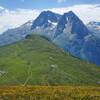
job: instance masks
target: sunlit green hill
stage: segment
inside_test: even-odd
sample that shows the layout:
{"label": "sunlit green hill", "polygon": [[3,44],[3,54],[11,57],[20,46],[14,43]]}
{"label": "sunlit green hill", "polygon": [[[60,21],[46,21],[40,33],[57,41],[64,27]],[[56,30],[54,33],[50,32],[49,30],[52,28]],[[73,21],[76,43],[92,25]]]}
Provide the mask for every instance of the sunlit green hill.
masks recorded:
{"label": "sunlit green hill", "polygon": [[26,39],[23,40],[6,46],[0,47],[0,85],[28,85],[26,84],[33,85],[93,85],[100,84],[100,68],[95,65],[90,64],[79,59],[73,57],[69,54],[65,53],[64,51],[53,44],[46,39],[45,39],[42,37],[33,35],[31,36],[27,36]]}

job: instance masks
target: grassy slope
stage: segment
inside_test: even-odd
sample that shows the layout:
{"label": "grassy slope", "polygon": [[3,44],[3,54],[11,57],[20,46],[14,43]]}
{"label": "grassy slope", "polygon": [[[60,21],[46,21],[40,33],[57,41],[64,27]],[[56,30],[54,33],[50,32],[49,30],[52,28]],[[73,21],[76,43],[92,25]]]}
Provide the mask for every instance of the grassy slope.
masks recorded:
{"label": "grassy slope", "polygon": [[57,47],[48,41],[38,36],[31,36],[24,40],[10,45],[6,46],[0,48],[0,71],[2,71],[2,74],[0,74],[0,85],[24,85],[28,84],[39,85],[70,85],[68,84],[73,85],[71,84],[78,85],[85,85],[83,84],[90,85],[94,85],[98,83],[100,83],[100,68],[88,63],[81,61],[80,60],[70,56],[70,55],[66,53],[62,50]]}

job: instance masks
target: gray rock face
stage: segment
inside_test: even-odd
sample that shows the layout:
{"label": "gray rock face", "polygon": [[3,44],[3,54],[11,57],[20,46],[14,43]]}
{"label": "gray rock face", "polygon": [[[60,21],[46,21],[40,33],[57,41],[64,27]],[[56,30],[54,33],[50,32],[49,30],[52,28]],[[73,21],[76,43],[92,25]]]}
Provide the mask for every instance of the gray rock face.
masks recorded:
{"label": "gray rock face", "polygon": [[87,28],[79,18],[71,11],[69,11],[69,12],[64,14],[61,18],[57,26],[57,28],[56,32],[55,37],[57,37],[57,35],[64,33],[68,33],[77,34],[77,37],[80,38],[84,38],[84,36],[86,36],[89,32]]}
{"label": "gray rock face", "polygon": [[56,30],[57,25],[61,17],[61,15],[54,13],[50,11],[43,11],[34,21],[32,25],[31,30],[33,30],[33,32],[46,37],[52,40],[53,37]]}
{"label": "gray rock face", "polygon": [[84,42],[84,38],[89,34],[89,32],[87,28],[79,18],[71,11],[69,12],[64,14],[61,18],[57,26],[56,32],[55,35],[53,42],[59,46],[63,48],[64,48],[64,50],[69,52],[73,55],[77,57],[82,58],[81,55],[81,50],[83,46]]}

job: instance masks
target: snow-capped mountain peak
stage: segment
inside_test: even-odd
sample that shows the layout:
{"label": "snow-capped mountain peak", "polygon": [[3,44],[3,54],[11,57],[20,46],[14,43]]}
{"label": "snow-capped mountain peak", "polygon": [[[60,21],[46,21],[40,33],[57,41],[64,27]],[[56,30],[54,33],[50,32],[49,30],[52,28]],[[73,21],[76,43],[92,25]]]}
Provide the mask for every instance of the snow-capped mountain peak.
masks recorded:
{"label": "snow-capped mountain peak", "polygon": [[60,34],[64,32],[65,34],[65,32],[68,33],[77,34],[78,38],[82,38],[88,34],[89,32],[87,28],[82,21],[78,18],[76,14],[75,14],[71,11],[67,12],[69,13],[64,13],[64,14],[61,18],[57,26],[56,34],[55,34],[54,38],[55,38],[60,35]]}
{"label": "snow-capped mountain peak", "polygon": [[46,28],[47,27],[52,23],[53,23],[53,24],[58,22],[61,16],[61,15],[53,13],[54,12],[48,11],[43,11],[34,21],[32,25],[32,30],[36,28],[37,26],[40,27]]}

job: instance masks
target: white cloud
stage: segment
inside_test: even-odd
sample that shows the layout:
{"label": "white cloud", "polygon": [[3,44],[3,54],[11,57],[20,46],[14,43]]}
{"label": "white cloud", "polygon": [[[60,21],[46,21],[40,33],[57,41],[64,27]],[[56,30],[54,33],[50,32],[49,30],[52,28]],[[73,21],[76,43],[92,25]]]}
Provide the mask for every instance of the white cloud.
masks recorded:
{"label": "white cloud", "polygon": [[0,10],[3,10],[4,8],[0,6]]}
{"label": "white cloud", "polygon": [[[41,10],[32,9],[34,10],[30,9],[18,9],[14,11],[13,11],[6,9],[2,8],[4,7],[0,7],[0,33],[1,33],[9,28],[12,28],[17,27],[26,22],[29,20],[33,20],[34,19],[38,16],[41,11],[42,11],[44,10],[39,11]],[[75,5],[77,6],[73,6],[64,8],[55,8],[49,9],[50,10],[54,12],[62,14],[71,10],[76,13],[79,17],[84,23],[88,23],[90,21],[99,21],[100,23],[100,12],[99,14],[100,10],[100,6],[96,5]],[[49,10],[48,9],[44,9],[47,10]]]}
{"label": "white cloud", "polygon": [[15,11],[11,11],[6,9],[1,12],[0,13],[0,33],[1,33],[9,28],[13,28],[17,27],[21,25],[29,20],[32,20],[36,18],[40,12],[39,10],[35,10],[27,9],[29,10],[25,9],[18,9]]}

